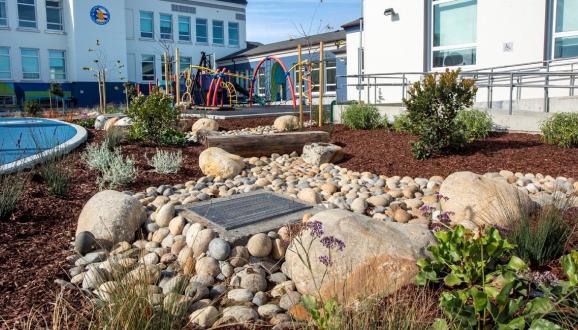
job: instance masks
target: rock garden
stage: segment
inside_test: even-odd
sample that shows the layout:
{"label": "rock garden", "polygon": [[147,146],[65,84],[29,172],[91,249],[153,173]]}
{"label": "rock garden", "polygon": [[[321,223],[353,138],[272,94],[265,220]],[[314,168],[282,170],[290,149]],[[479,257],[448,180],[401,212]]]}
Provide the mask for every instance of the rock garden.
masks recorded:
{"label": "rock garden", "polygon": [[[542,135],[490,133],[492,121],[470,108],[475,86],[448,73],[442,79],[453,82],[451,88],[430,77],[409,91],[406,115],[387,121],[367,105],[352,105],[340,125],[324,125],[321,130],[328,133],[329,141],[306,144],[290,153],[247,156],[200,144],[209,136],[275,135],[283,132],[320,130],[312,122],[301,127],[296,117],[221,120],[183,118],[162,95],[138,96],[124,116],[95,118],[87,146],[61,159],[26,172],[1,177],[2,207],[0,259],[0,321],[8,327],[167,329],[177,328],[378,329],[570,329],[578,326],[578,234],[575,229],[578,219],[578,151],[562,137],[552,138],[549,130]],[[200,216],[191,216],[190,209],[260,192],[270,193],[308,208],[294,220],[271,228],[233,235]],[[6,198],[16,184],[23,186],[11,208]],[[447,90],[452,89],[451,104],[434,107]],[[446,123],[438,118],[456,118]]]}

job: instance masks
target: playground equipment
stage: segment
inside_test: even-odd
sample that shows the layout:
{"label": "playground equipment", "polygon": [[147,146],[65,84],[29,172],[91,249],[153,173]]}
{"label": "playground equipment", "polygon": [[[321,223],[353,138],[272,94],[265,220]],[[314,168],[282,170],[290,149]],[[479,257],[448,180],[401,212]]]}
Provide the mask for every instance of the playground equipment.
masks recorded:
{"label": "playground equipment", "polygon": [[[287,68],[281,60],[274,56],[267,56],[259,62],[254,70],[253,75],[250,86],[249,93],[249,103],[252,105],[255,82],[257,78],[259,71],[264,64],[270,61],[275,61],[284,71],[285,78],[288,82],[292,99],[293,104],[293,108],[297,108],[297,101],[295,95],[295,89],[293,81],[291,77],[291,72]],[[270,88],[266,88],[266,91],[271,89]]]}

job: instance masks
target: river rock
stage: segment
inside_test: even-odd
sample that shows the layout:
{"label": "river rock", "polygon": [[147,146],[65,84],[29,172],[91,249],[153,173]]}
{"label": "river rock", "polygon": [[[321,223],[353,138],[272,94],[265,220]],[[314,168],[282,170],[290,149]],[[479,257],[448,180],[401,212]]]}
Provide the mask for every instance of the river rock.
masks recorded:
{"label": "river rock", "polygon": [[207,306],[192,313],[189,318],[190,322],[204,328],[210,328],[215,322],[219,316],[219,312],[216,307],[212,306]]}
{"label": "river rock", "polygon": [[281,132],[291,131],[295,130],[300,127],[299,126],[299,119],[295,116],[289,115],[285,115],[287,116],[282,116],[275,119],[273,126],[274,127],[276,131]]}
{"label": "river rock", "polygon": [[220,238],[214,238],[210,243],[208,247],[209,253],[209,255],[217,260],[222,261],[226,260],[228,257],[230,253],[231,249],[229,243],[224,240]]}
{"label": "river rock", "polygon": [[229,179],[234,177],[241,173],[245,166],[243,159],[239,156],[229,153],[222,149],[214,147],[210,147],[202,152],[199,157],[199,166],[204,174],[209,176],[220,177],[223,179]]}
{"label": "river rock", "polygon": [[260,234],[253,235],[249,240],[247,244],[247,248],[249,253],[253,256],[258,257],[264,257],[268,256],[271,252],[272,248],[272,244],[271,240],[267,235],[263,233],[258,233]]}
{"label": "river rock", "polygon": [[302,157],[305,162],[312,165],[319,166],[325,163],[336,163],[342,160],[344,156],[343,149],[339,146],[333,144],[325,143],[311,143],[313,144],[308,144],[303,147],[303,152]]}
{"label": "river rock", "polygon": [[297,195],[298,198],[303,201],[310,204],[317,204],[321,203],[322,200],[318,193],[314,190],[310,188],[305,188],[300,191]]}
{"label": "river rock", "polygon": [[218,131],[219,129],[219,125],[217,121],[213,119],[205,118],[201,118],[195,122],[192,126],[192,131],[195,132],[201,130],[201,129],[211,131]]}

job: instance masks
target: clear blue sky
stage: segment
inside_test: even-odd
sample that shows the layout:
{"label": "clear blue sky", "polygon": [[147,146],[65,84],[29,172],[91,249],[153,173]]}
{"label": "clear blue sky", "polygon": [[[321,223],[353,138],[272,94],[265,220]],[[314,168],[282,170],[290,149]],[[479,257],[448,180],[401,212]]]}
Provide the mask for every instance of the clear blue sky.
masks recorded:
{"label": "clear blue sky", "polygon": [[248,40],[267,43],[303,36],[303,30],[309,35],[327,31],[329,26],[332,30],[339,29],[341,25],[359,17],[361,8],[360,0],[248,0],[247,17]]}

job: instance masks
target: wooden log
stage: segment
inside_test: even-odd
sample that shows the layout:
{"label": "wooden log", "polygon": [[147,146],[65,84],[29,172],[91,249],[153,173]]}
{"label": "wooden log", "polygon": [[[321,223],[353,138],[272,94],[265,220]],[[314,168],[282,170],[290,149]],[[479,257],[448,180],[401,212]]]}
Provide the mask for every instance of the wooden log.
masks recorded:
{"label": "wooden log", "polygon": [[283,133],[264,135],[217,136],[205,136],[204,143],[206,147],[217,147],[234,154],[244,157],[254,157],[269,156],[274,153],[281,154],[289,154],[295,151],[301,154],[304,145],[317,142],[329,142],[330,138],[329,133],[321,131],[309,131],[305,132],[299,132]]}

